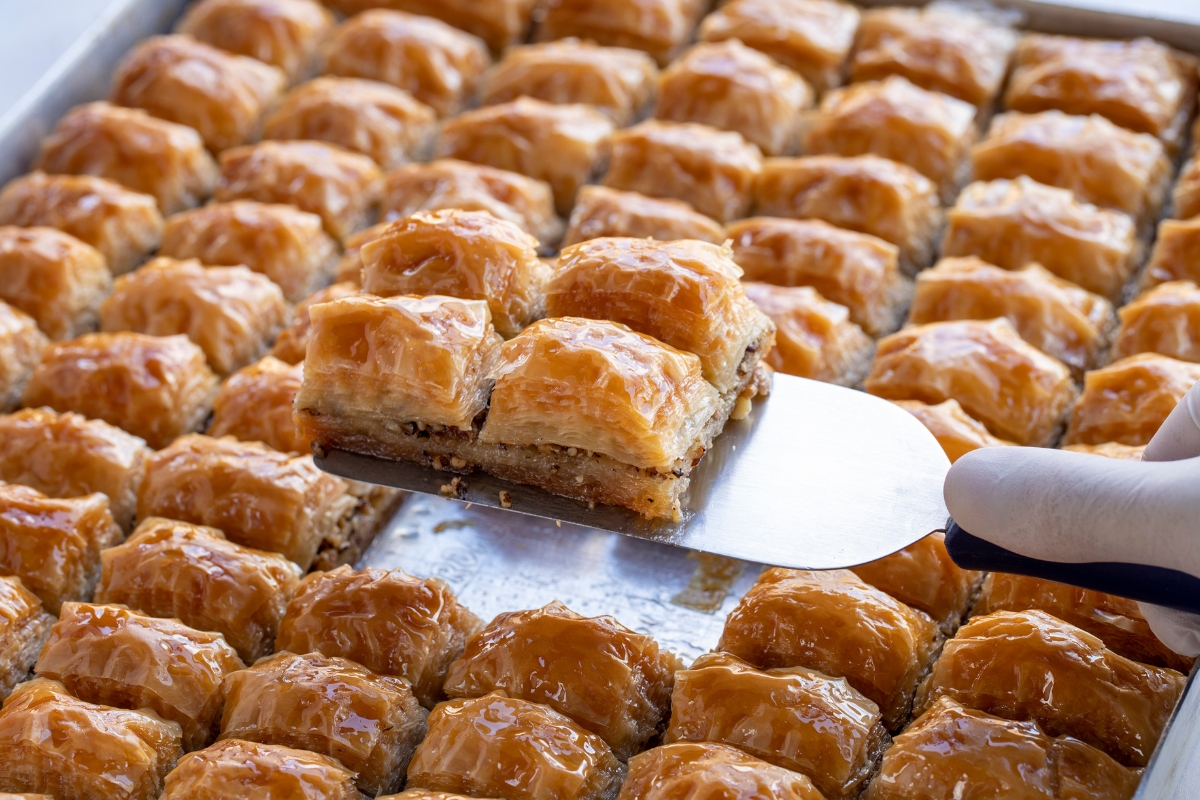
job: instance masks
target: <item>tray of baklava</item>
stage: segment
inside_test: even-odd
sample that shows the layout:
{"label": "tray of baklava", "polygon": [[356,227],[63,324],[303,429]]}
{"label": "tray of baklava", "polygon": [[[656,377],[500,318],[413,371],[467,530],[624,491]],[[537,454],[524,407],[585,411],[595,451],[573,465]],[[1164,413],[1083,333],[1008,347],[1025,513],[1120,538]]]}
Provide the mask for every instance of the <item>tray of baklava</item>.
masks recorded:
{"label": "tray of baklava", "polygon": [[[1133,460],[1200,373],[1200,159],[1193,158],[1200,29],[1037,3],[860,7],[836,0],[204,0],[191,3],[121,0],[36,93],[0,123],[0,164],[19,159],[32,131],[45,133],[0,194],[0,796],[72,800],[398,797],[407,800],[922,800],[1167,798],[1199,745],[1192,661],[1165,647],[1131,600],[1036,579],[960,570],[937,533],[875,563],[824,572],[771,568],[456,500],[476,475],[500,481],[503,509],[539,494],[670,524],[686,512],[691,471],[788,376],[838,384],[894,401],[929,428],[951,461],[979,447],[1040,445]],[[337,452],[425,469],[447,497],[417,495],[337,477],[319,466]]]}

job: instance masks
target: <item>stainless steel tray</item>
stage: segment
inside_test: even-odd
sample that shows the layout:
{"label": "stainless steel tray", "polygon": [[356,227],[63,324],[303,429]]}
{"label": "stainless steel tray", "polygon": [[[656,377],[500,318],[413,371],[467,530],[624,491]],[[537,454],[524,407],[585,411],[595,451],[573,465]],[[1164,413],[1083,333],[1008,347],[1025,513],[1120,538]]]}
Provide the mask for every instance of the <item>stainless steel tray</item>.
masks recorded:
{"label": "stainless steel tray", "polygon": [[[400,567],[418,576],[439,576],[449,582],[467,606],[486,620],[503,611],[535,607],[557,599],[584,615],[611,614],[628,626],[651,634],[686,661],[716,646],[725,617],[754,580],[762,566],[722,560],[702,560],[672,546],[434,497],[411,496],[364,556],[363,566]],[[0,183],[26,171],[40,140],[71,105],[103,97],[120,55],[141,38],[170,29],[187,0],[114,0],[103,15],[16,106],[0,117]],[[997,3],[1023,12],[1027,28],[1082,35],[1121,37],[1145,35],[1200,53],[1200,3],[1193,0],[1155,0],[1176,19],[1111,13],[1069,3],[1113,4],[1122,0],[1065,0],[1063,5],[1024,0]],[[1148,767],[1135,800],[1200,798],[1200,691],[1195,670]],[[866,0],[865,5],[895,4],[896,0]]]}

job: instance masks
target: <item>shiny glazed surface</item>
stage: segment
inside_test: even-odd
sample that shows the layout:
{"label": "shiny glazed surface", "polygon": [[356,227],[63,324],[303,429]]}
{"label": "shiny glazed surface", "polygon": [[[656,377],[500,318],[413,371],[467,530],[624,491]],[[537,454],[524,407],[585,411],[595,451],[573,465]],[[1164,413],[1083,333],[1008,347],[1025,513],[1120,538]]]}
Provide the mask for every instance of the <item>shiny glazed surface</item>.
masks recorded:
{"label": "shiny glazed surface", "polygon": [[350,296],[358,293],[360,275],[356,275],[353,282],[347,281],[339,282],[319,290],[306,298],[295,306],[291,324],[279,334],[271,351],[271,355],[288,364],[298,364],[304,360],[311,335],[311,318],[308,311],[312,306]]}
{"label": "shiny glazed surface", "polygon": [[950,399],[931,405],[918,400],[895,400],[894,402],[918,418],[934,435],[952,463],[966,453],[981,447],[1010,445],[1014,443],[993,436],[984,425],[967,414],[957,400]]}
{"label": "shiny glazed surface", "polygon": [[94,329],[97,307],[112,287],[111,275],[104,257],[99,251],[68,234],[52,228],[42,227],[22,228],[14,226],[0,226],[0,300],[32,316],[42,331],[52,340],[65,340]]}
{"label": "shiny glazed surface", "polygon": [[1155,244],[1142,276],[1142,288],[1149,288],[1161,283],[1181,280],[1200,281],[1200,261],[1197,256],[1200,251],[1200,216],[1183,221],[1167,219],[1160,223]]}
{"label": "shiny glazed surface", "polygon": [[1111,358],[1118,359],[1140,352],[1155,352],[1185,361],[1200,362],[1200,288],[1193,281],[1179,281],[1161,284],[1146,291],[1118,311],[1121,323],[1114,340]]}
{"label": "shiny glazed surface", "polygon": [[[484,4],[473,0],[389,0],[389,6],[409,12],[446,21],[483,39],[493,52],[498,52],[524,38],[529,29],[536,2],[532,0],[490,0]],[[332,0],[329,4],[347,14],[355,14],[378,6],[377,0]]]}
{"label": "shiny glazed surface", "polygon": [[763,360],[777,371],[801,377],[853,386],[861,377],[873,348],[871,340],[849,317],[849,310],[844,306],[827,301],[812,287],[779,287],[764,283],[745,283],[746,296],[776,325],[775,346]]}
{"label": "shiny glazed surface", "polygon": [[1154,353],[1139,353],[1085,374],[1083,391],[1073,410],[1065,439],[1065,444],[1098,444],[1106,442],[1117,442],[1129,445],[1146,445],[1169,414],[1195,382],[1200,379],[1200,364],[1182,361]]}
{"label": "shiny glazed surface", "polygon": [[304,370],[301,364],[289,365],[271,356],[267,356],[233,374],[222,385],[213,403],[213,417],[207,431],[208,435],[215,437],[230,436],[242,441],[259,441],[278,451],[304,454],[310,451],[310,439],[298,430],[292,416],[294,399],[301,385]]}
{"label": "shiny glazed surface", "polygon": [[44,612],[40,600],[24,586],[20,579],[14,576],[0,576],[0,697],[6,697],[15,686],[27,679],[54,622],[54,617]]}
{"label": "shiny glazed surface", "polygon": [[714,220],[693,210],[690,205],[682,201],[651,197],[635,192],[622,191],[598,185],[588,185],[580,189],[562,245],[564,247],[603,237],[623,237],[652,239],[663,241],[691,239],[720,245],[726,238],[725,229]]}
{"label": "shiny glazed surface", "polygon": [[277,745],[267,745],[235,740],[226,740],[181,758],[178,765],[167,777],[161,800],[224,800],[235,797],[241,800],[361,800],[354,782],[354,774],[332,758],[314,753]]}
{"label": "shiny glazed surface", "polygon": [[690,39],[695,26],[707,8],[703,0],[616,0],[601,4],[586,0],[549,0],[540,10],[536,38],[541,41],[575,37],[592,40],[602,45],[625,47],[646,51],[663,67],[681,46]]}
{"label": "shiny glazed surface", "polygon": [[760,760],[726,744],[680,742],[654,748],[632,758],[629,763],[629,772],[617,800],[824,800],[823,796],[805,776]]}
{"label": "shiny glazed surface", "polygon": [[323,38],[327,36],[334,24],[334,16],[315,0],[203,0],[192,5],[177,25],[176,30],[225,51],[251,57],[280,69],[291,81],[299,78],[309,64]]}

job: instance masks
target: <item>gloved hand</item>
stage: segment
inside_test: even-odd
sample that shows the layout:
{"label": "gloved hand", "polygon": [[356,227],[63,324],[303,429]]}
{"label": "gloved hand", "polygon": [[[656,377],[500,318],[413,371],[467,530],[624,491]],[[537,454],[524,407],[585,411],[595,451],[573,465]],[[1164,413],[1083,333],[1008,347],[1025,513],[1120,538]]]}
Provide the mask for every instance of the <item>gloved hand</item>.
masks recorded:
{"label": "gloved hand", "polygon": [[[1018,554],[1047,561],[1136,563],[1173,569],[1200,577],[1200,386],[1197,382],[1170,415],[1145,450],[1142,462],[1124,461],[1078,453],[1040,448],[995,447],[976,450],[960,458],[949,471],[944,490],[946,505],[955,521],[968,532]],[[1200,616],[1146,604],[1139,604],[1152,630],[1169,648],[1185,656],[1200,656]]]}

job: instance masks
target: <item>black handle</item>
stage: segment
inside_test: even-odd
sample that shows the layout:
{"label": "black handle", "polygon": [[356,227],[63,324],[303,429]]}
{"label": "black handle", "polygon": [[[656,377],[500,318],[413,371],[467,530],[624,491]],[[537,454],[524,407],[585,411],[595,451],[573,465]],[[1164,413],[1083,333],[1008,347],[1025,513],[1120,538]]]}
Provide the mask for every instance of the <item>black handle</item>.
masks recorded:
{"label": "black handle", "polygon": [[952,559],[962,568],[1025,575],[1103,592],[1200,615],[1200,579],[1178,570],[1135,564],[1105,562],[1071,563],[1044,561],[1019,555],[968,533],[950,519],[946,532],[945,544]]}

